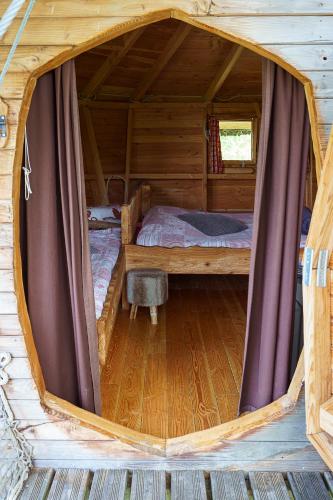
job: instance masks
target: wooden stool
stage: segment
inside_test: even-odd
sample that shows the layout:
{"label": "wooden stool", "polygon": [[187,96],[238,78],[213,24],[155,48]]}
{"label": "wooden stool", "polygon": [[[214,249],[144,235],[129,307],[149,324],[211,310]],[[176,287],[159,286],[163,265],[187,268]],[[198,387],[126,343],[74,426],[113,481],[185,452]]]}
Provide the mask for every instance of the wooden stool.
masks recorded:
{"label": "wooden stool", "polygon": [[159,269],[136,269],[134,270],[130,270],[127,274],[127,298],[129,303],[132,304],[130,315],[130,319],[135,319],[138,306],[149,307],[150,311],[151,321],[153,325],[157,325],[157,307],[165,303],[168,298],[168,277],[167,273]]}

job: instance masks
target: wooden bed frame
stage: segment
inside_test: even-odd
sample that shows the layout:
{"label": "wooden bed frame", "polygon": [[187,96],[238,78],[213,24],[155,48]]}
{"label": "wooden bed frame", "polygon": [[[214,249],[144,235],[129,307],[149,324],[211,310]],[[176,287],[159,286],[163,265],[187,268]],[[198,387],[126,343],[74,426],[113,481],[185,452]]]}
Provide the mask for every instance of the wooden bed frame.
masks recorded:
{"label": "wooden bed frame", "polygon": [[[123,246],[120,251],[116,264],[113,270],[111,279],[108,288],[101,315],[97,320],[98,349],[100,366],[103,367],[105,364],[112,333],[116,320],[124,283],[124,277],[126,272],[125,257],[125,252]],[[136,191],[129,204],[123,206],[124,214],[121,221],[122,235],[122,244],[124,238],[130,232],[134,234],[138,220],[142,215],[143,200],[145,199],[144,192],[148,202],[150,197],[150,187],[141,185]],[[89,221],[89,229],[105,229],[111,227],[119,227],[119,224],[114,224],[109,222],[93,221]],[[131,218],[126,218],[129,212]]]}
{"label": "wooden bed frame", "polygon": [[125,261],[123,249],[121,249],[115,266],[112,275],[108,288],[101,315],[97,320],[98,349],[99,355],[99,361],[101,366],[104,366],[106,359],[112,333],[115,323],[122,291],[125,272]]}
{"label": "wooden bed frame", "polygon": [[151,204],[151,189],[149,185],[143,184],[137,190],[131,199],[130,203],[122,207],[121,221],[122,227],[122,243],[124,246],[126,271],[133,269],[155,267],[162,269],[171,274],[249,274],[250,264],[251,249],[245,248],[206,248],[197,246],[185,248],[181,248],[147,247],[134,244],[136,233],[138,223],[149,209]]}

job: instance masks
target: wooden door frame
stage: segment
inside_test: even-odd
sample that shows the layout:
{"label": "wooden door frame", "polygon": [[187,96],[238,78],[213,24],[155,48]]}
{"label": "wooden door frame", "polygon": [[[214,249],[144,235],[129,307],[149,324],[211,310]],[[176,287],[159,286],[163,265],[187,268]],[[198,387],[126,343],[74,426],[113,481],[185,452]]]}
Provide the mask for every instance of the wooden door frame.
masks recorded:
{"label": "wooden door frame", "polygon": [[[22,277],[22,268],[19,239],[19,206],[21,171],[22,151],[25,124],[37,78],[68,60],[98,45],[142,26],[170,18],[177,19],[241,45],[278,64],[298,79],[304,86],[310,117],[312,138],[318,177],[322,169],[323,160],[320,148],[319,131],[312,82],[300,72],[279,56],[258,45],[240,37],[209,26],[179,10],[171,9],[158,11],[158,4],[164,2],[156,0],[156,12],[132,18],[130,21],[118,23],[111,28],[96,34],[96,28],[92,25],[90,39],[70,49],[66,49],[30,73],[26,83],[20,111],[17,132],[13,174],[14,255],[14,275],[19,315],[26,344],[29,360],[42,403],[49,409],[80,421],[84,425],[143,450],[165,456],[172,456],[202,450],[212,449],[224,440],[234,439],[281,416],[292,409],[297,400],[304,374],[303,356],[301,356],[296,372],[287,393],[269,405],[252,413],[213,428],[172,439],[163,439],[141,433],[111,422],[79,408],[49,393],[46,389],[34,341],[25,299]],[[323,220],[322,213],[322,206],[316,202],[308,240],[313,243],[315,254],[314,265],[320,248],[318,240],[318,231]],[[329,204],[326,210],[333,205],[333,182],[329,182],[329,193],[325,186],[329,179],[328,172],[333,170],[333,165],[326,162],[324,174],[320,177],[319,190],[322,199],[326,200]],[[312,295],[305,293],[305,342],[311,337],[307,311],[315,309],[310,304],[316,304]],[[307,392],[307,405],[313,403],[311,399],[312,395]],[[320,408],[314,403],[316,418]],[[306,381],[312,380],[306,372]],[[331,250],[333,242],[328,236],[329,241]],[[315,383],[321,383],[317,375]],[[333,135],[329,144],[333,143]],[[329,331],[325,331],[325,335],[329,335]]]}

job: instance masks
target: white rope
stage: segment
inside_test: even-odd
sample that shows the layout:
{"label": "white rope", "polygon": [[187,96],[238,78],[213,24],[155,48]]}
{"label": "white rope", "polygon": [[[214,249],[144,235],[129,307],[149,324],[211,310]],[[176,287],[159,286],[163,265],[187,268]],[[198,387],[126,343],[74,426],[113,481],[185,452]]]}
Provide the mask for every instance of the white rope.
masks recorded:
{"label": "white rope", "polygon": [[24,172],[25,180],[25,200],[28,201],[32,193],[30,181],[30,177],[29,177],[32,172],[30,160],[29,151],[27,132],[26,127],[25,130],[25,163],[23,167],[22,168]]}
{"label": "white rope", "polygon": [[32,465],[31,456],[31,448],[24,437],[17,428],[17,423],[14,419],[14,416],[9,404],[3,386],[10,380],[4,369],[11,361],[11,357],[9,353],[0,353],[0,450],[0,499],[9,500],[16,500],[28,475],[30,469]]}
{"label": "white rope", "polygon": [[[28,20],[33,7],[35,3],[35,0],[30,0],[29,4],[16,34],[14,41],[8,54],[4,65],[1,71],[0,76],[0,87],[8,70],[12,59],[15,53],[17,47],[19,43],[23,32]],[[23,5],[22,0],[13,0],[12,4],[9,7],[0,21],[0,39],[6,31],[20,8],[19,4]],[[8,11],[13,5],[13,9],[11,13],[11,17],[5,17]],[[15,12],[14,8],[14,4],[17,8]],[[2,29],[3,33],[1,34]]]}
{"label": "white rope", "polygon": [[13,0],[8,7],[4,13],[0,21],[0,40],[6,32],[26,0]]}

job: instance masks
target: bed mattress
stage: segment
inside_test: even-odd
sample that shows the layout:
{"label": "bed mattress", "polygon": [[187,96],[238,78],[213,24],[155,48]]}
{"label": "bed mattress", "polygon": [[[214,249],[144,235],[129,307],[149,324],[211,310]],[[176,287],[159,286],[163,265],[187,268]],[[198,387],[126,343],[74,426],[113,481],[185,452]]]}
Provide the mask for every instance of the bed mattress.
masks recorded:
{"label": "bed mattress", "polygon": [[112,273],[118,258],[121,242],[121,230],[117,228],[110,228],[112,229],[100,230],[89,230],[89,238],[92,270],[94,294],[96,314],[96,318],[100,318],[103,308],[103,307]]}
{"label": "bed mattress", "polygon": [[[253,221],[253,213],[246,213],[238,212],[225,214],[245,223],[248,227],[243,231],[232,234],[226,234],[218,236],[208,236],[196,229],[191,225],[179,219],[178,215],[191,212],[197,212],[197,210],[187,210],[179,207],[161,206],[155,206],[149,210],[143,220],[142,227],[137,237],[136,244],[149,247],[156,246],[169,248],[178,247],[183,248],[197,246],[202,247],[247,248],[251,248]],[[301,243],[301,247],[305,247],[306,236],[302,235]]]}

